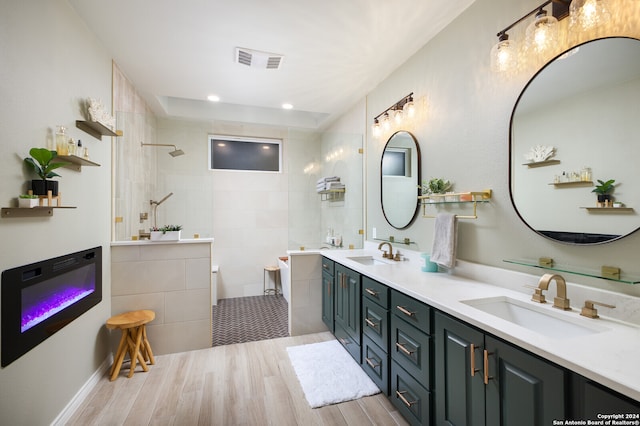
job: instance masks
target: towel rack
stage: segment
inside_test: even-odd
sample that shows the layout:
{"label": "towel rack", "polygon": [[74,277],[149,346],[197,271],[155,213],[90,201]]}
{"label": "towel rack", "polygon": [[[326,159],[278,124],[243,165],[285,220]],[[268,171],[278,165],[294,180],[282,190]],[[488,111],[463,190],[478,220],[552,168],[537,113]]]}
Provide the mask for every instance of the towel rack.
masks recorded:
{"label": "towel rack", "polygon": [[[487,202],[491,199],[492,193],[492,189],[488,189],[481,191],[464,192],[441,194],[433,194],[418,196],[418,200],[422,205],[424,218],[435,218],[435,215],[428,215],[426,212],[426,205],[451,204],[458,204],[469,203],[473,204],[473,215],[456,215],[457,218],[462,219],[477,219],[477,203],[482,203]],[[447,201],[447,197],[454,197],[455,201]]]}

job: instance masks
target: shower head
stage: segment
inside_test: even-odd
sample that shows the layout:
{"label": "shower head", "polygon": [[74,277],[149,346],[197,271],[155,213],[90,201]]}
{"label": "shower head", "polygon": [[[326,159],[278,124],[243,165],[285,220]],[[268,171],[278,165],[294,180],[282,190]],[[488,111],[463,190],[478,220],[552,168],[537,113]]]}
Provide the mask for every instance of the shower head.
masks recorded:
{"label": "shower head", "polygon": [[180,156],[186,154],[182,150],[177,148],[176,145],[170,144],[160,144],[142,143],[141,141],[141,146],[159,146],[172,147],[175,149],[172,151],[168,153],[173,157],[175,157]]}

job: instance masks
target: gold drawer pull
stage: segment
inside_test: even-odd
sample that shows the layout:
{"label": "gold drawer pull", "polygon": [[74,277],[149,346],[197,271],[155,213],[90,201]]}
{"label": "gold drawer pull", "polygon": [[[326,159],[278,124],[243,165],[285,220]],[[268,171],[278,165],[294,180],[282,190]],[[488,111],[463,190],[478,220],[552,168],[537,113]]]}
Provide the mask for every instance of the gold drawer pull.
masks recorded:
{"label": "gold drawer pull", "polygon": [[365,318],[365,322],[372,328],[377,329],[378,325],[375,322],[368,318]]}
{"label": "gold drawer pull", "polygon": [[411,317],[411,316],[415,316],[415,312],[412,312],[408,310],[404,307],[398,305],[397,308],[399,310],[404,314]]}
{"label": "gold drawer pull", "polygon": [[365,358],[365,360],[369,366],[373,368],[374,369],[380,366],[382,364],[378,363],[374,363],[370,358]]}
{"label": "gold drawer pull", "polygon": [[370,295],[375,297],[379,297],[378,296],[379,293],[369,288],[365,288],[365,291]]}
{"label": "gold drawer pull", "polygon": [[478,371],[480,370],[475,368],[475,350],[478,349],[474,344],[470,344],[470,371],[471,377],[475,377],[475,373],[480,372]]}
{"label": "gold drawer pull", "polygon": [[351,343],[349,340],[342,338],[339,339],[339,340],[342,345],[347,345]]}
{"label": "gold drawer pull", "polygon": [[398,342],[396,342],[396,346],[403,352],[407,355],[410,356],[415,352],[415,350],[411,351],[407,349],[404,345]]}
{"label": "gold drawer pull", "polygon": [[400,398],[405,405],[410,408],[413,407],[411,406],[415,404],[419,401],[414,401],[410,402],[402,395],[408,392],[406,391],[396,391],[396,395]]}
{"label": "gold drawer pull", "polygon": [[488,356],[494,354],[487,351],[488,350],[484,350],[484,384],[488,386],[489,380],[493,379],[493,377],[489,375],[489,363]]}

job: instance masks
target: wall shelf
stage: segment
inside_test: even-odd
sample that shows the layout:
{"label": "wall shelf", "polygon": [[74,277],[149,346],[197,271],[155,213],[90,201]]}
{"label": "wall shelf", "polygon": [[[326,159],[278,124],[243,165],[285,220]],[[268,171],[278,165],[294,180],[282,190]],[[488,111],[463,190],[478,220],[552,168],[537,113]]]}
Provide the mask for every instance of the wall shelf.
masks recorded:
{"label": "wall shelf", "polygon": [[635,210],[633,208],[627,207],[580,207],[581,209],[585,209],[589,212],[592,213],[627,213],[632,212]]}
{"label": "wall shelf", "polygon": [[346,191],[346,189],[330,189],[332,190],[327,190],[319,191],[318,193],[321,197],[321,201],[339,201],[344,200],[344,195]]}
{"label": "wall shelf", "polygon": [[530,168],[534,168],[547,166],[560,164],[560,160],[548,160],[544,161],[527,163],[522,164],[525,165]]}
{"label": "wall shelf", "polygon": [[548,266],[540,266],[537,260],[525,259],[505,259],[504,262],[519,265],[559,272],[570,273],[576,275],[594,278],[598,278],[633,285],[640,284],[640,277],[634,277],[622,275],[618,278],[614,278],[602,275],[601,271],[576,268],[567,265],[565,266],[560,265]]}
{"label": "wall shelf", "polygon": [[[477,219],[477,203],[487,203],[491,199],[492,193],[492,189],[487,189],[482,191],[463,192],[443,194],[433,194],[418,196],[418,200],[422,204],[423,210],[423,218],[435,218],[435,215],[428,215],[426,212],[426,206],[430,205],[455,204],[473,204],[473,215],[456,215],[457,218],[464,219]],[[455,201],[446,201],[446,197],[456,197],[459,199]],[[471,198],[470,200],[459,200],[460,196],[465,197],[467,196]]]}
{"label": "wall shelf", "polygon": [[102,139],[102,136],[122,136],[122,131],[113,131],[99,122],[79,120],[76,120],[76,127],[84,131],[94,137],[100,140]]}
{"label": "wall shelf", "polygon": [[63,167],[79,171],[81,171],[82,166],[93,166],[98,167],[101,165],[88,159],[74,155],[58,155],[56,158],[69,163]]}
{"label": "wall shelf", "polygon": [[549,185],[552,185],[556,187],[578,187],[593,186],[593,182],[591,181],[573,181],[569,182],[561,182],[549,183]]}
{"label": "wall shelf", "polygon": [[34,217],[48,217],[53,216],[53,209],[75,209],[75,206],[54,206],[50,207],[44,207],[22,208],[1,208],[1,218],[11,218]]}

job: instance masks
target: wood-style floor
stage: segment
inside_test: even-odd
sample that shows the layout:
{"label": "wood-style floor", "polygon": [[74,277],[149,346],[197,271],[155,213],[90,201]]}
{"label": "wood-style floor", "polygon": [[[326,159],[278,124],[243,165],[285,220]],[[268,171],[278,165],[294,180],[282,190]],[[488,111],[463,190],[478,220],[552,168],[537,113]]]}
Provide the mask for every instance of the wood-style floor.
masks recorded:
{"label": "wood-style floor", "polygon": [[115,382],[110,382],[107,374],[101,379],[92,392],[71,417],[68,425],[306,425],[407,425],[405,421],[385,396],[380,394],[353,401],[312,409],[308,405],[287,354],[286,347],[329,340],[334,337],[327,332],[315,334],[231,345],[155,357],[156,362],[146,374],[139,367],[131,379],[127,378],[128,369],[123,368]]}

